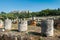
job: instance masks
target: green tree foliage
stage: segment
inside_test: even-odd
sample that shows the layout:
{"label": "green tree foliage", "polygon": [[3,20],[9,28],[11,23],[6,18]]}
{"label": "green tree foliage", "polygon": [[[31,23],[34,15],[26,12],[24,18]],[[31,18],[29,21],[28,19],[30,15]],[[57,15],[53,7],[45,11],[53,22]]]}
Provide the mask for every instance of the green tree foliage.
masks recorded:
{"label": "green tree foliage", "polygon": [[0,13],[0,17],[3,17],[3,19],[10,18],[10,19],[14,19],[18,17],[19,18],[25,18],[34,17],[47,16],[56,16],[60,15],[60,8],[56,9],[46,9],[38,12],[34,12],[30,13],[28,10],[28,13],[24,12],[21,13],[17,12],[9,12],[11,13],[2,12]]}

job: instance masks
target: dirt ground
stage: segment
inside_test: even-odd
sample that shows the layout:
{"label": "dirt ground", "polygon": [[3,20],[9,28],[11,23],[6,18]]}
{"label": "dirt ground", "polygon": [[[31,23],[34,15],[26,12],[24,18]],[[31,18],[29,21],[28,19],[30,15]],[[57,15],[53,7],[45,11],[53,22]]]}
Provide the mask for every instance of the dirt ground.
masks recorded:
{"label": "dirt ground", "polygon": [[10,30],[4,32],[0,32],[0,36],[4,34],[11,36],[21,36],[21,38],[24,38],[20,40],[60,40],[60,30],[54,29],[54,36],[52,37],[41,36],[41,27],[35,26],[30,26],[32,25],[28,26],[28,30],[24,32],[18,32],[18,25],[17,24],[13,24],[12,26],[12,30],[8,31]]}

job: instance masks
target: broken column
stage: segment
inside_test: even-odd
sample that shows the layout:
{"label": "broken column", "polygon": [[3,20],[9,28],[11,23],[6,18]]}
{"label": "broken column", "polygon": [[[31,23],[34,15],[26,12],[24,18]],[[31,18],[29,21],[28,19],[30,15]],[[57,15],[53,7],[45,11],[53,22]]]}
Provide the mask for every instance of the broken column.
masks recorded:
{"label": "broken column", "polygon": [[0,20],[0,32],[5,31],[3,27],[3,22],[4,21]]}
{"label": "broken column", "polygon": [[18,22],[18,31],[27,31],[27,21],[25,20],[20,20],[22,21]]}
{"label": "broken column", "polygon": [[6,19],[4,22],[4,26],[5,30],[11,30],[12,22],[10,19]]}
{"label": "broken column", "polygon": [[36,20],[36,18],[34,17],[32,17],[32,20]]}
{"label": "broken column", "polygon": [[42,21],[41,25],[42,23],[41,32],[41,33],[47,36],[53,36],[53,32],[54,28],[53,27],[54,23],[53,19],[48,19],[44,21]]}
{"label": "broken column", "polygon": [[32,26],[36,26],[36,18],[34,17],[32,17],[31,24]]}
{"label": "broken column", "polygon": [[4,27],[3,26],[3,22],[4,21],[0,20],[0,28]]}

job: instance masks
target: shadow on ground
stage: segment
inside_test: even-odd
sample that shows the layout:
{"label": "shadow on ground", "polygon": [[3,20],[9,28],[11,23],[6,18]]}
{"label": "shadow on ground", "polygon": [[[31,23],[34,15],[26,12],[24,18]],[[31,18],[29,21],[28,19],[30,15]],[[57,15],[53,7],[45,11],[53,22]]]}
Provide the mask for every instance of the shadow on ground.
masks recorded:
{"label": "shadow on ground", "polygon": [[12,29],[11,31],[20,32],[16,29]]}
{"label": "shadow on ground", "polygon": [[35,35],[37,36],[48,37],[44,34],[43,34],[36,32],[27,32],[31,35]]}
{"label": "shadow on ground", "polygon": [[41,36],[41,33],[35,32],[27,32],[32,35]]}

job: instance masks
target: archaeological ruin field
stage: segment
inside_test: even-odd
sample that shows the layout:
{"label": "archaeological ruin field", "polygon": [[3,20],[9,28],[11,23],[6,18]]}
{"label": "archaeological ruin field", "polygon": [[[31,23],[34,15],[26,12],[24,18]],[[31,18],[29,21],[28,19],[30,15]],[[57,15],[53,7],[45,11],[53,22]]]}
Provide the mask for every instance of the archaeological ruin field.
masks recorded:
{"label": "archaeological ruin field", "polygon": [[[55,26],[52,27],[54,27],[53,36],[50,36],[42,35],[41,32],[42,27],[41,29],[41,24],[38,25],[36,24],[37,25],[33,24],[27,25],[27,30],[25,31],[18,31],[18,22],[16,23],[12,23],[11,30],[7,30],[3,31],[4,27],[4,25],[1,29],[0,27],[0,40],[60,40],[60,26],[59,25]],[[54,23],[56,22],[57,23],[59,22],[55,20]],[[35,21],[34,20],[34,22],[35,22]],[[37,22],[37,21],[36,20],[36,22]],[[39,21],[39,23],[40,23],[40,22]],[[2,30],[2,31],[1,32],[1,30]],[[51,33],[50,32],[50,34],[51,34]]]}

